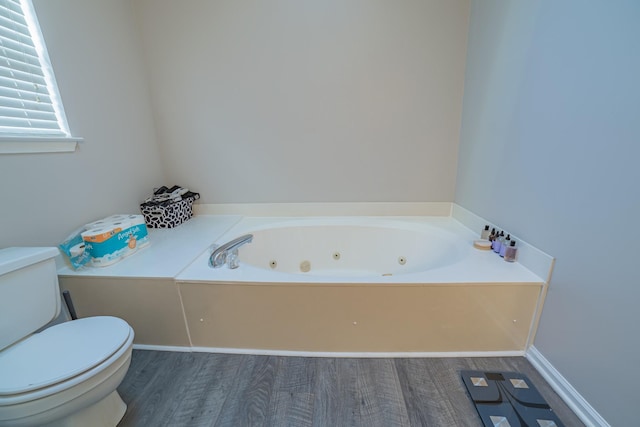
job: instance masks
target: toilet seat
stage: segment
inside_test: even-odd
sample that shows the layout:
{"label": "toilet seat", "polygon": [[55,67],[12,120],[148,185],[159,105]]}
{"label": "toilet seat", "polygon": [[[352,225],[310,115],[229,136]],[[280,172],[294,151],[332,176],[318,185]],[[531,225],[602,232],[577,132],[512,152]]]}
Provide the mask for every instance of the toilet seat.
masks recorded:
{"label": "toilet seat", "polygon": [[85,379],[84,373],[91,370],[93,375],[110,366],[105,361],[126,350],[131,344],[133,337],[133,330],[124,320],[106,315],[75,320],[53,326],[18,343],[0,352],[0,376],[3,380],[0,384],[0,407],[4,403],[13,404],[43,397],[72,387]]}

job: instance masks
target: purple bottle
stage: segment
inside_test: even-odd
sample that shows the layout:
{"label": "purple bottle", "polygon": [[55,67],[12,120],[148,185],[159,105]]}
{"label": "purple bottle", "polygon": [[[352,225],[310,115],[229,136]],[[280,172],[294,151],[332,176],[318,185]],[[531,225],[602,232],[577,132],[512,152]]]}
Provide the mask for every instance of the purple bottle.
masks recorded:
{"label": "purple bottle", "polygon": [[504,232],[502,231],[499,233],[497,233],[495,238],[492,244],[492,248],[495,253],[499,253],[502,245],[502,243],[504,240]]}

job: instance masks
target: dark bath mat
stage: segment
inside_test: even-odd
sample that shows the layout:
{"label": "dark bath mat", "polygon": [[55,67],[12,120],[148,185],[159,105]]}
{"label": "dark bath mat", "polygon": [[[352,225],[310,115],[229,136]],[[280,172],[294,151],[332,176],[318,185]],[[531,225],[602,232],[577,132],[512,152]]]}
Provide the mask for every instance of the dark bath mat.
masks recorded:
{"label": "dark bath mat", "polygon": [[515,372],[491,372],[466,370],[461,372],[463,381],[485,427],[565,427],[531,382],[525,375]]}

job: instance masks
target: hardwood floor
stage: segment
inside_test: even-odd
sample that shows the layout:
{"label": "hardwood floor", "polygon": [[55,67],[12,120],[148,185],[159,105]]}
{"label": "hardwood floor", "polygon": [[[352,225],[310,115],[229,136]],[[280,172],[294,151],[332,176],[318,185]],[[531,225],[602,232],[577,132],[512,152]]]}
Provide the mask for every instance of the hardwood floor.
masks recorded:
{"label": "hardwood floor", "polygon": [[129,408],[118,427],[137,426],[352,426],[483,426],[462,382],[459,372],[466,369],[506,371],[517,371],[527,375],[567,427],[584,426],[524,357],[482,358],[417,358],[393,359],[317,358],[166,352],[135,350],[129,371],[118,390]]}

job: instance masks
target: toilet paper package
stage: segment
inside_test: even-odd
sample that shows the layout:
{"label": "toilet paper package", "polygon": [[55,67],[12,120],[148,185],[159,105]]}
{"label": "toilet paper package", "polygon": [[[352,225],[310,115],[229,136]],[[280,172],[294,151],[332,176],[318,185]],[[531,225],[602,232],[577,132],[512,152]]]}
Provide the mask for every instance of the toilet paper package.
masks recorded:
{"label": "toilet paper package", "polygon": [[149,244],[148,232],[143,215],[112,215],[112,216],[90,223],[85,226],[85,231],[81,233],[82,239],[85,246],[85,251],[91,256],[91,265],[96,266],[106,266],[114,263],[135,252],[140,248]]}
{"label": "toilet paper package", "polygon": [[84,250],[85,246],[81,233],[85,231],[85,227],[81,227],[70,234],[63,242],[59,244],[59,247],[67,257],[73,269],[76,270],[91,262],[90,254]]}

